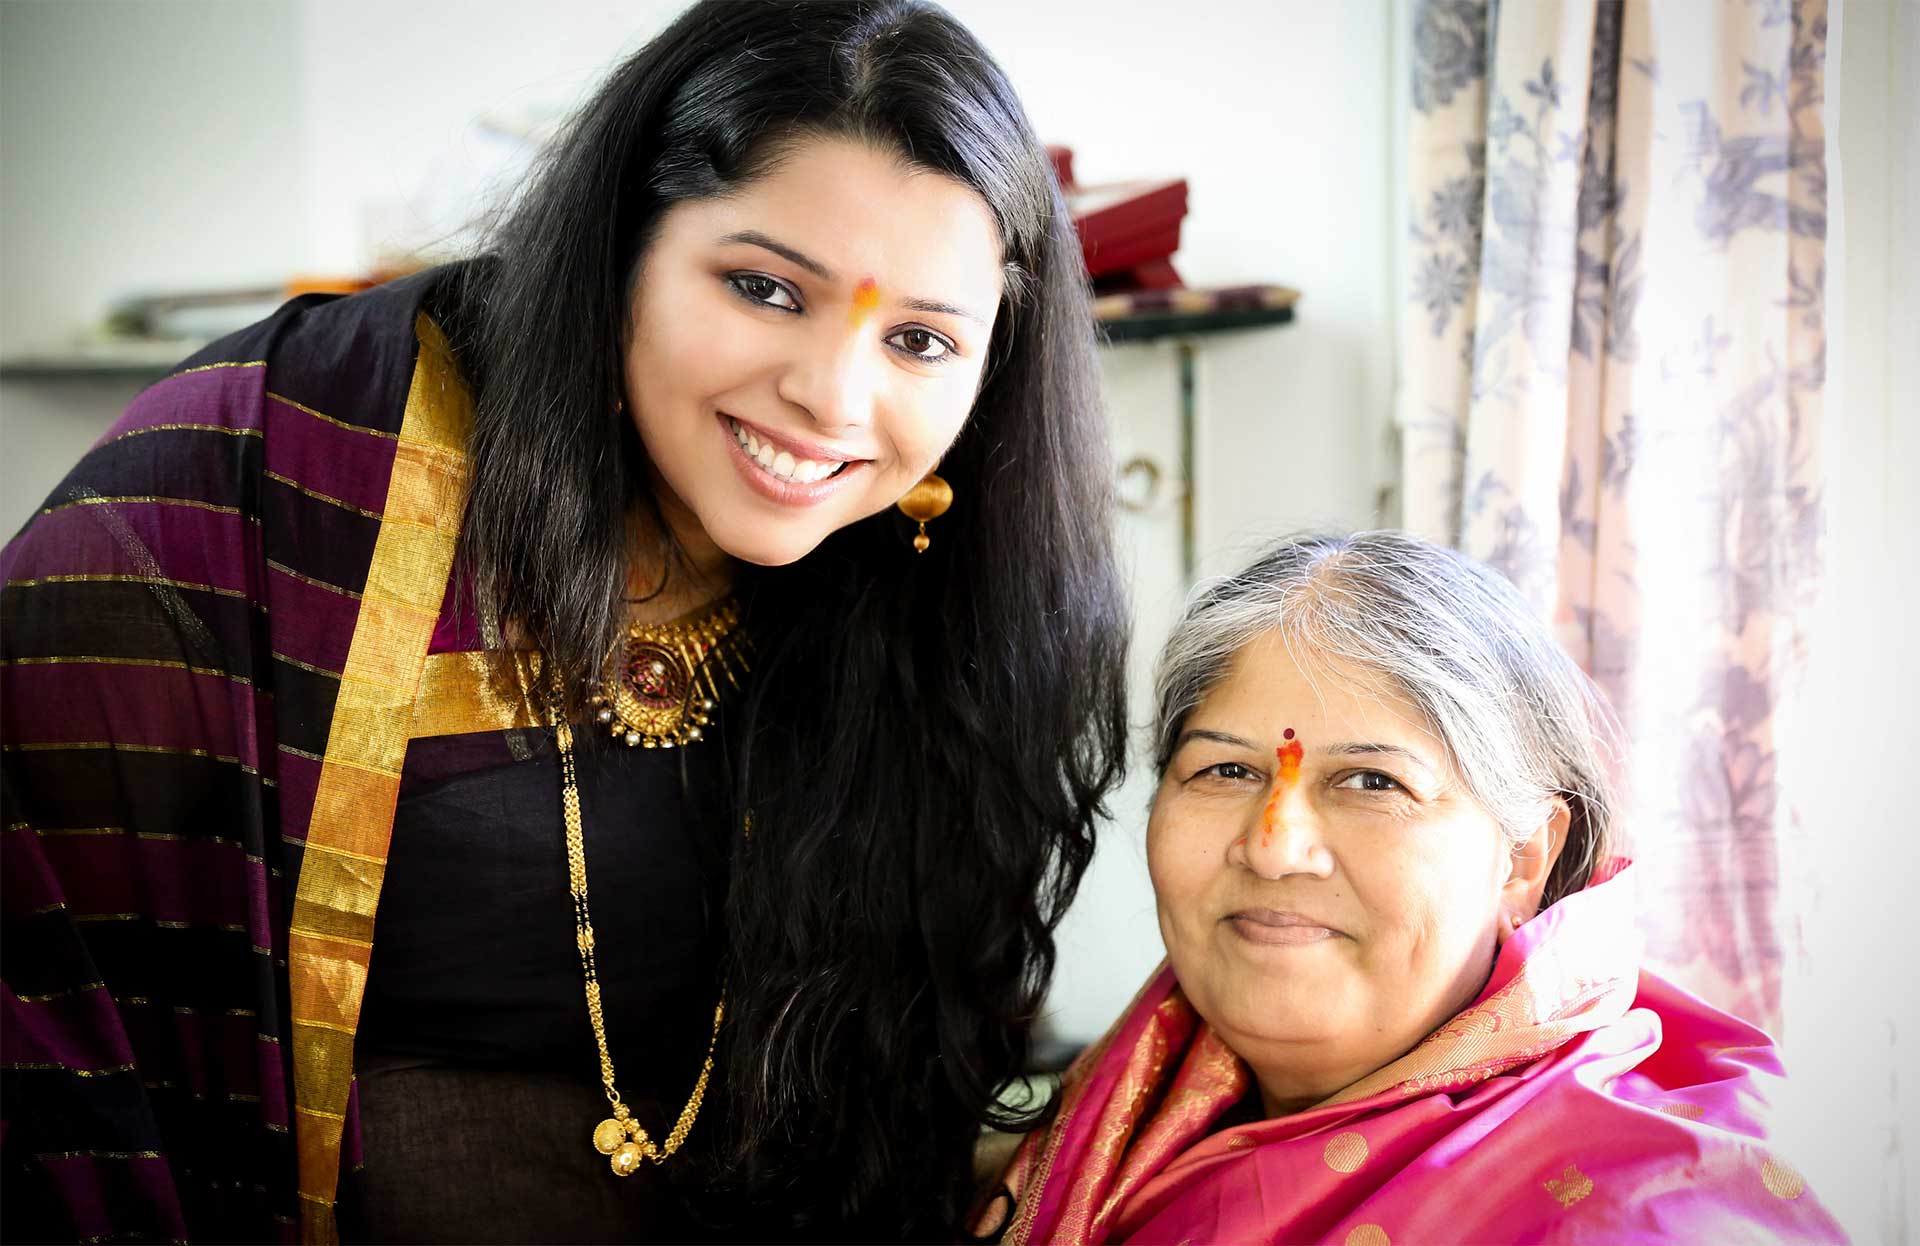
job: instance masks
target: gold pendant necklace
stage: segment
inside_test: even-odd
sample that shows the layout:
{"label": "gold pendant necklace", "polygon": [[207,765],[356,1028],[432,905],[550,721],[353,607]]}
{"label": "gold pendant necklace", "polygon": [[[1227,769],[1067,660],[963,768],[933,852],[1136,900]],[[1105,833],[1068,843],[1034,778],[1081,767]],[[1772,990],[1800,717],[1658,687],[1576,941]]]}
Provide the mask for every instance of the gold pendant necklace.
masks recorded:
{"label": "gold pendant necklace", "polygon": [[710,719],[719,693],[718,678],[737,688],[739,672],[746,670],[743,635],[737,628],[740,610],[732,597],[726,597],[699,612],[662,624],[630,623],[617,671],[589,697],[598,724],[629,747],[670,748],[699,740]]}
{"label": "gold pendant necklace", "polygon": [[[730,598],[690,621],[630,628],[624,666],[611,694],[599,699],[602,725],[617,721],[613,733],[630,746],[669,747],[698,740],[714,706],[712,666],[719,663],[729,683],[738,686],[732,664],[744,665],[736,649],[726,644],[738,620],[737,605]],[[561,767],[563,816],[569,882],[588,1011],[596,1045],[603,1088],[613,1113],[593,1130],[592,1143],[618,1177],[631,1175],[645,1161],[662,1163],[683,1145],[701,1108],[713,1067],[717,1040],[724,1017],[725,991],[716,1003],[708,1051],[690,1097],[664,1141],[656,1144],[620,1097],[609,1050],[595,958],[595,939],[590,917],[582,817],[571,725],[567,722],[559,687],[554,687],[550,715]],[[637,660],[655,695],[642,704],[653,717],[620,718],[619,688],[631,679]],[[675,688],[681,713],[671,718],[660,711]],[[668,673],[663,677],[652,663],[657,657]]]}

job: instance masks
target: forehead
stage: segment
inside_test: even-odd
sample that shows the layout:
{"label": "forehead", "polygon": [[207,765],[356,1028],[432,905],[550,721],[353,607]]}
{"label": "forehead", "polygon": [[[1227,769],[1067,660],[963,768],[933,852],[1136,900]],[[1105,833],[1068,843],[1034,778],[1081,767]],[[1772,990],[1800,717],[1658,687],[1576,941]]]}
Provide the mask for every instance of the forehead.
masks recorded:
{"label": "forehead", "polygon": [[662,239],[697,246],[736,232],[757,231],[804,252],[849,285],[872,276],[882,293],[961,301],[991,314],[1001,291],[1002,248],[994,215],[982,195],[953,178],[908,164],[891,153],[851,139],[802,139],[784,151],[767,172],[724,196],[678,205],[663,225]]}
{"label": "forehead", "polygon": [[1444,747],[1413,700],[1393,680],[1345,661],[1291,645],[1278,633],[1270,632],[1249,643],[1235,655],[1225,675],[1208,693],[1188,720],[1188,728],[1203,726],[1255,738],[1279,738],[1287,728],[1302,734],[1309,749],[1317,743],[1313,735],[1341,741],[1387,743],[1409,748],[1437,762],[1445,757]]}

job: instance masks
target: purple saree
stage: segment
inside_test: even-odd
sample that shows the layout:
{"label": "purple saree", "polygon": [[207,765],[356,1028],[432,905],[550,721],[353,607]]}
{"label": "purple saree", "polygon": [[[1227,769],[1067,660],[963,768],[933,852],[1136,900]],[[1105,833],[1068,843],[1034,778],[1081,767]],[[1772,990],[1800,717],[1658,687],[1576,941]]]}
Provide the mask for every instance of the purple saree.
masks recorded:
{"label": "purple saree", "polygon": [[472,627],[444,609],[464,487],[469,402],[442,335],[421,308],[439,277],[430,273],[346,300],[304,299],[202,353],[141,395],[0,555],[0,738],[4,745],[3,1135],[7,1234],[15,1240],[331,1240],[340,1178],[358,1163],[351,1053],[399,778],[409,738],[511,724],[521,709],[490,691]]}

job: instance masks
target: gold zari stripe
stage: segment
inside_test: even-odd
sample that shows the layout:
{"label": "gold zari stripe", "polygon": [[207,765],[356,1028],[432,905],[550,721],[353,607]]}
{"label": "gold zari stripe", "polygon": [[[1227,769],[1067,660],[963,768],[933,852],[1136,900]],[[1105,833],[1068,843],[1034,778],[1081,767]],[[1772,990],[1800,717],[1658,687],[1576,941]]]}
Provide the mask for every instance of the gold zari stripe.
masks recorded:
{"label": "gold zari stripe", "polygon": [[301,661],[273,650],[269,655],[274,660],[317,675],[332,679],[338,679],[342,677],[342,672],[331,670]]}
{"label": "gold zari stripe", "polygon": [[148,504],[176,506],[198,509],[218,514],[242,516],[243,512],[239,508],[200,500],[147,495],[132,495],[128,496],[89,496],[71,499],[42,509],[40,514],[46,515],[81,506]]}
{"label": "gold zari stripe", "polygon": [[356,601],[361,600],[361,594],[357,592],[302,573],[268,558],[267,563],[268,568],[313,587],[319,588],[334,594]]}
{"label": "gold zari stripe", "polygon": [[60,999],[71,998],[95,990],[106,989],[103,981],[94,981],[63,990],[41,994],[25,995],[15,994],[15,999],[23,1003],[45,1003]]}
{"label": "gold zari stripe", "polygon": [[268,361],[264,360],[217,362],[179,370],[170,375],[174,377],[222,369],[231,369],[265,367]]}
{"label": "gold zari stripe", "polygon": [[109,751],[159,755],[196,757],[237,766],[243,773],[262,778],[262,782],[272,785],[272,781],[260,775],[256,768],[245,765],[236,757],[216,754],[204,749],[131,744],[117,741],[78,741],[74,742],[43,742],[2,745],[0,751],[41,752],[70,750],[87,751]]}
{"label": "gold zari stripe", "polygon": [[270,390],[265,395],[270,399],[295,409],[344,430],[364,434],[386,440],[397,440],[406,433],[404,423],[400,434],[353,424],[325,414],[311,407]]}
{"label": "gold zari stripe", "polygon": [[374,920],[416,698],[454,556],[459,508],[466,488],[465,444],[472,404],[440,329],[424,313],[415,320],[419,347],[378,532],[330,726],[294,902],[289,943],[296,1145],[304,1241],[337,1242],[333,1206],[341,1165],[341,1134],[353,1073],[353,1045],[366,979]]}
{"label": "gold zari stripe", "polygon": [[102,573],[98,574],[59,574],[27,579],[7,580],[7,588],[37,587],[47,585],[77,583],[130,583],[162,587],[184,591],[195,591],[244,600],[248,597],[245,591],[153,576]]}
{"label": "gold zari stripe", "polygon": [[32,657],[0,660],[0,667],[14,666],[63,665],[106,665],[179,670],[190,674],[221,677],[239,685],[251,687],[253,682],[247,677],[215,668],[197,667],[178,660],[89,655],[68,655],[64,656]]}
{"label": "gold zari stripe", "polygon": [[118,1075],[134,1071],[135,1065],[131,1063],[115,1066],[93,1069],[76,1068],[56,1063],[36,1062],[5,1062],[0,1067],[8,1071],[59,1071],[85,1078]]}
{"label": "gold zari stripe", "polygon": [[377,520],[383,518],[379,512],[371,511],[328,494],[315,490],[270,470],[266,470],[262,474],[268,479],[295,490],[303,495],[360,516]]}
{"label": "gold zari stripe", "polygon": [[219,425],[187,423],[164,423],[133,429],[112,438],[101,444],[109,445],[135,437],[158,432],[175,431],[188,431],[205,432],[244,437],[263,437],[262,430],[247,428],[235,428]]}

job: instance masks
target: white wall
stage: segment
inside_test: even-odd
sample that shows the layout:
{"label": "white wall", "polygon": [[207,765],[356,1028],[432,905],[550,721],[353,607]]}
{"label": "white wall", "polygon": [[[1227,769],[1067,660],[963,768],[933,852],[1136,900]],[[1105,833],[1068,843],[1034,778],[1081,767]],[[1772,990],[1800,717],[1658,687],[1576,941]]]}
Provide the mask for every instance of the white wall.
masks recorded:
{"label": "white wall", "polygon": [[[681,8],[678,0],[529,5],[520,0],[310,0],[280,4],[75,0],[62,4],[2,3],[5,216],[0,219],[0,354],[16,354],[92,320],[108,298],[131,290],[215,285],[296,271],[356,271],[392,235],[417,243],[446,227],[431,187],[485,175],[490,153],[471,125],[478,116],[566,110],[620,54],[638,46]],[[1227,570],[1256,539],[1305,524],[1364,525],[1388,471],[1384,454],[1393,361],[1390,37],[1388,0],[1220,0],[1197,6],[1086,0],[952,0],[951,7],[1003,62],[1044,139],[1072,144],[1083,181],[1175,174],[1189,178],[1192,204],[1177,264],[1193,285],[1277,281],[1305,292],[1293,327],[1207,339],[1201,344],[1198,537],[1205,570]],[[1114,804],[1118,817],[1063,934],[1054,1023],[1064,1037],[1089,1039],[1120,1009],[1160,953],[1138,842],[1148,785],[1139,777]],[[121,404],[131,387],[0,386],[0,526],[11,532]],[[1108,355],[1119,442],[1175,464],[1173,360],[1167,347],[1126,347]],[[1126,525],[1142,608],[1136,689],[1179,598],[1171,510]]]}
{"label": "white wall", "polygon": [[1303,290],[1298,322],[1285,330],[1208,339],[1202,347],[1198,536],[1204,570],[1231,570],[1249,542],[1308,524],[1359,526],[1372,515],[1376,484],[1390,476],[1383,452],[1394,362],[1391,251],[1391,25],[1387,0],[1211,0],[1189,5],[1088,0],[954,0],[952,7],[1002,61],[1043,138],[1075,147],[1077,176],[1087,183],[1169,173],[1188,177],[1191,207],[1176,266],[1194,286],[1273,281]]}
{"label": "white wall", "polygon": [[[308,180],[297,134],[301,105],[297,11],[290,3],[83,3],[0,3],[0,359],[43,347],[94,324],[109,301],[130,292],[277,281],[304,258],[302,215]],[[10,535],[140,386],[127,381],[89,384],[0,383],[0,537]]]}

